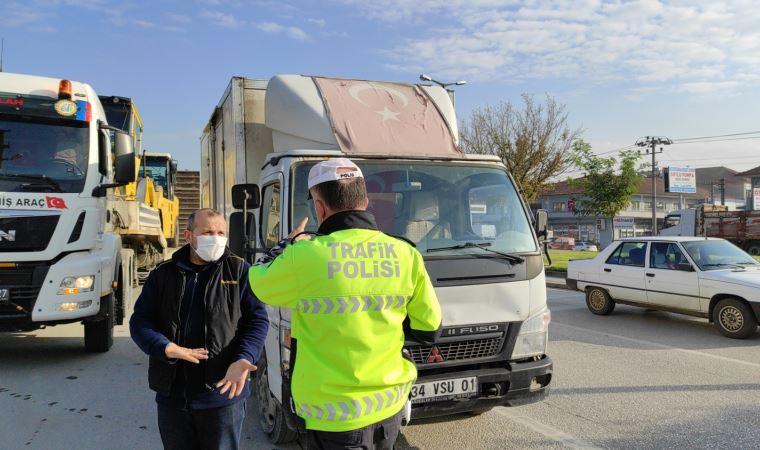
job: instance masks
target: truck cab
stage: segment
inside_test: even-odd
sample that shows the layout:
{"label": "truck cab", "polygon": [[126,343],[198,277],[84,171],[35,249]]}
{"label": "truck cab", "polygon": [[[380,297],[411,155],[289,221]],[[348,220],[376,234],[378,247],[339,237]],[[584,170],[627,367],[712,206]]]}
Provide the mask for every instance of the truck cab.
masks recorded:
{"label": "truck cab", "polygon": [[[387,151],[352,152],[341,145],[333,132],[339,123],[350,129],[357,141],[362,140],[356,119],[336,116],[338,109],[327,106],[327,86],[317,90],[320,80],[286,74],[267,81],[232,79],[201,138],[201,186],[209,188],[202,205],[220,208],[230,219],[230,247],[253,262],[286,235],[305,217],[309,217],[308,230],[316,231],[317,223],[307,187],[308,171],[319,161],[333,157],[349,157],[362,169],[368,189],[369,207],[382,231],[409,241],[420,251],[442,307],[443,336],[434,346],[411,341],[405,343],[405,351],[418,367],[418,378],[411,395],[411,420],[463,412],[480,413],[496,406],[512,406],[541,400],[548,393],[553,367],[546,350],[549,320],[543,264],[539,243],[546,230],[545,214],[534,219],[509,173],[496,156],[464,155],[451,145],[451,152],[423,152],[418,145],[409,151],[386,147]],[[293,363],[290,346],[292,310],[267,306],[270,322],[263,359],[259,361],[254,390],[261,412],[262,427],[275,444],[294,439],[298,423],[291,403],[289,379]],[[395,110],[410,107],[412,95],[439,119],[438,128],[455,144],[456,122],[450,96],[442,89],[429,86],[389,84],[338,79],[332,88],[345,90],[348,107],[372,107],[365,124],[378,127],[366,131],[382,137],[382,124],[393,120]],[[448,144],[440,136],[421,136],[408,142]],[[392,98],[396,103],[381,105],[371,103],[379,98]],[[416,127],[419,116],[406,115],[410,128]],[[418,127],[414,132],[428,133],[434,126]]]}
{"label": "truck cab", "polygon": [[106,116],[97,95],[89,85],[69,80],[5,73],[0,73],[0,331],[26,331],[61,323],[84,322],[86,348],[91,351],[107,351],[112,344],[113,324],[122,321],[130,285],[125,277],[131,262],[123,260],[121,237],[113,232],[112,215],[108,212],[109,193],[113,188],[134,181],[135,167],[131,140],[125,133],[108,126]]}

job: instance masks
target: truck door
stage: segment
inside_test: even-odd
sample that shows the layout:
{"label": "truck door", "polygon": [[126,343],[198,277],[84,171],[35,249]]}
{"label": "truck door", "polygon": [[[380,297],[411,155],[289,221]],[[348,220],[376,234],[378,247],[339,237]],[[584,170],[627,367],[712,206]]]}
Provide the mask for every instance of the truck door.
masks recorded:
{"label": "truck door", "polygon": [[646,303],[646,289],[644,279],[645,263],[647,246],[647,242],[631,241],[624,241],[613,252],[603,264],[600,275],[600,282],[607,286],[612,298],[642,303]]}
{"label": "truck door", "polygon": [[692,311],[700,311],[699,284],[697,272],[684,270],[685,266],[679,269],[679,263],[689,263],[684,252],[676,242],[652,242],[650,246],[649,263],[646,272],[647,303]]}

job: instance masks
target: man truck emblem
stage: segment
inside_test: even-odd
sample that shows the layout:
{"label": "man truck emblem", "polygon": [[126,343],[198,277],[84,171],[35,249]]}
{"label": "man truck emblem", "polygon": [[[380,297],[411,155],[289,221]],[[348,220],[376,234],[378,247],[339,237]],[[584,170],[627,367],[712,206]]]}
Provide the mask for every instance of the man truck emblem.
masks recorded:
{"label": "man truck emblem", "polygon": [[0,230],[0,241],[6,240],[9,241],[15,241],[16,239],[16,230],[7,230],[9,231]]}
{"label": "man truck emblem", "polygon": [[429,363],[439,363],[444,361],[443,357],[440,354],[439,350],[437,346],[433,346],[427,358],[426,362]]}
{"label": "man truck emblem", "polygon": [[9,290],[10,289],[3,288],[1,289],[0,290],[0,303],[8,303],[10,299]]}

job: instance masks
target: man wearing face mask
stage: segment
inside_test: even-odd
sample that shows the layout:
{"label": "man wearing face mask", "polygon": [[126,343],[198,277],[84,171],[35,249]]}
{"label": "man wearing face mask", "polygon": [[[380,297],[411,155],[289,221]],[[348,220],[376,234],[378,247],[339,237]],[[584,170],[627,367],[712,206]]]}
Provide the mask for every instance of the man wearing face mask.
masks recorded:
{"label": "man wearing face mask", "polygon": [[249,395],[249,374],[256,369],[255,363],[261,354],[268,328],[267,310],[252,294],[247,281],[248,264],[227,249],[227,225],[223,215],[212,209],[199,209],[190,216],[184,235],[187,244],[151,272],[136,303],[130,322],[131,335],[136,344],[151,357],[148,376],[150,388],[156,392],[159,430],[165,449],[238,449],[245,413],[245,400]]}

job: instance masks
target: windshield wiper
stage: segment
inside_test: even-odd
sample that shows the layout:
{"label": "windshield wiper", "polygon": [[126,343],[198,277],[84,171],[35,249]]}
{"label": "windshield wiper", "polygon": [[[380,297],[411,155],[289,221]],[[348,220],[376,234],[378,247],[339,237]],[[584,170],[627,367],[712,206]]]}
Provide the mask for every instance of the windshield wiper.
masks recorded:
{"label": "windshield wiper", "polygon": [[454,250],[472,248],[478,248],[485,251],[494,253],[502,256],[514,264],[519,264],[524,262],[524,258],[512,254],[490,249],[491,243],[479,243],[465,242],[467,243],[444,247],[431,248],[427,249],[427,252],[436,252],[450,250]]}
{"label": "windshield wiper", "polygon": [[[48,186],[53,188],[57,192],[63,192],[63,190],[58,182],[51,178],[41,174],[0,174],[0,176],[5,178],[12,179],[24,179],[34,181],[41,181],[44,186]],[[21,187],[32,186],[35,184],[22,184]]]}
{"label": "windshield wiper", "polygon": [[723,266],[738,268],[745,268],[745,267],[739,264],[735,263],[710,263],[708,264],[704,264],[701,266],[706,267],[725,267]]}

